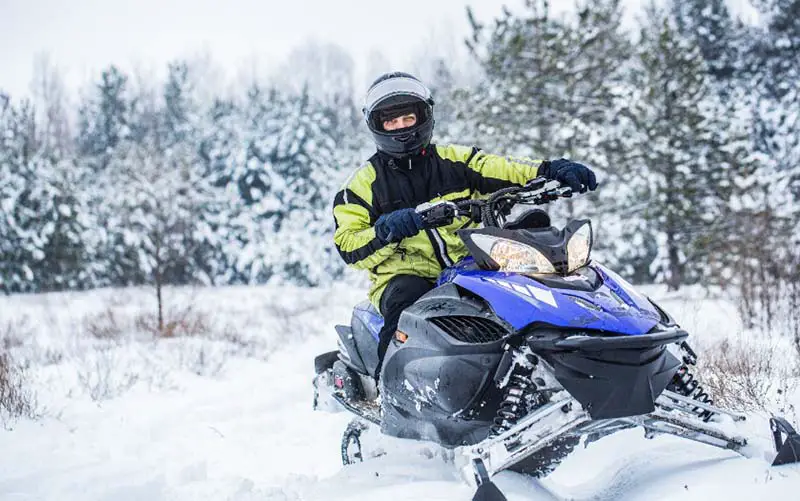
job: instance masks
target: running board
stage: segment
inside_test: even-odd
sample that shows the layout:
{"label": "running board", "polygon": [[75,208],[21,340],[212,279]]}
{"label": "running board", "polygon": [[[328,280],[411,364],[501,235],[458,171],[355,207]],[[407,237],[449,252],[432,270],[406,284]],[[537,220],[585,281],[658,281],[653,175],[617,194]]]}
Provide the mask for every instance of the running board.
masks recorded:
{"label": "running board", "polygon": [[530,414],[508,430],[496,436],[488,438],[475,445],[461,448],[460,456],[467,463],[460,469],[464,478],[477,489],[472,501],[506,501],[506,498],[491,480],[492,476],[550,444],[560,437],[573,434],[580,426],[590,422],[591,418],[575,399],[565,391],[553,396],[552,400],[534,413]]}
{"label": "running board", "polygon": [[727,415],[737,422],[746,420],[746,416],[743,414],[727,410],[708,404],[696,400],[668,390],[664,390],[656,400],[656,404],[661,407],[675,409],[694,414],[691,409],[699,408],[710,412],[714,414]]}
{"label": "running board", "polygon": [[578,402],[565,391],[559,395],[554,395],[553,400],[521,420],[508,430],[496,436],[488,438],[474,445],[461,448],[463,455],[471,464],[474,459],[479,459],[483,462],[489,477],[550,444],[559,437],[570,434],[578,427],[591,421],[588,412],[584,411]]}
{"label": "running board", "polygon": [[652,432],[669,434],[724,449],[731,450],[741,453],[741,449],[748,444],[744,437],[736,436],[729,436],[720,431],[716,427],[704,422],[694,415],[685,415],[681,412],[675,413],[659,408],[653,412],[645,415],[620,418],[621,420],[641,426],[647,430]]}

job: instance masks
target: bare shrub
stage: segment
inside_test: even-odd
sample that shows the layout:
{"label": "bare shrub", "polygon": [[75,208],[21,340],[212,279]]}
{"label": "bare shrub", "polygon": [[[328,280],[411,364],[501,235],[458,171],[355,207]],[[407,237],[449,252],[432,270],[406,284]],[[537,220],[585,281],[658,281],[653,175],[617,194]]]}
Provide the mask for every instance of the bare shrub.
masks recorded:
{"label": "bare shrub", "polygon": [[142,331],[147,332],[158,338],[192,337],[207,336],[214,330],[208,314],[197,309],[192,301],[181,307],[168,309],[162,320],[163,324],[159,325],[159,317],[154,314],[138,314],[135,319],[135,326]]}
{"label": "bare shrub", "polygon": [[109,304],[101,313],[86,316],[83,320],[83,324],[84,330],[94,338],[104,340],[119,340],[125,332],[124,323],[120,318],[119,311]]}
{"label": "bare shrub", "polygon": [[744,410],[764,410],[777,409],[783,413],[789,405],[788,397],[798,385],[794,376],[797,369],[793,360],[787,360],[772,341],[739,338],[736,342],[726,339],[716,343],[703,351],[698,367],[700,379],[716,403],[728,407]]}
{"label": "bare shrub", "polygon": [[139,381],[139,374],[125,370],[112,349],[105,348],[98,350],[84,360],[85,365],[79,368],[77,372],[78,381],[92,400],[99,401],[111,399],[125,392]]}
{"label": "bare shrub", "polygon": [[179,353],[179,360],[180,366],[190,371],[199,376],[215,376],[221,372],[227,362],[228,354],[225,350],[218,347],[214,350],[214,345],[211,345],[201,340],[195,343],[188,343],[182,346]]}
{"label": "bare shrub", "polygon": [[12,419],[20,417],[35,417],[36,402],[34,393],[26,388],[26,378],[25,367],[19,365],[14,362],[8,352],[0,350],[0,423],[5,424]]}
{"label": "bare shrub", "polygon": [[794,215],[782,213],[782,207],[771,207],[768,203],[761,211],[747,214],[746,224],[740,225],[741,231],[729,247],[731,251],[727,255],[731,260],[731,269],[736,270],[738,297],[738,306],[742,319],[747,327],[761,329],[770,335],[787,336],[793,341],[796,358],[800,362],[800,242],[798,238],[797,221]]}
{"label": "bare shrub", "polygon": [[26,340],[30,340],[33,336],[34,332],[29,319],[26,315],[6,320],[0,327],[0,350],[7,351],[22,346]]}

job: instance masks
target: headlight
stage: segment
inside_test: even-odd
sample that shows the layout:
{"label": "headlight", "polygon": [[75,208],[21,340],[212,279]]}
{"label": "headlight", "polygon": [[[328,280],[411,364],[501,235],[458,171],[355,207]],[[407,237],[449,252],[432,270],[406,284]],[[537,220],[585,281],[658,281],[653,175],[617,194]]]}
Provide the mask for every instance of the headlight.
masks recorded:
{"label": "headlight", "polygon": [[568,271],[570,273],[588,263],[589,259],[592,241],[592,233],[590,224],[587,223],[580,227],[572,236],[567,243]]}
{"label": "headlight", "polygon": [[482,234],[473,234],[471,240],[499,265],[501,271],[519,273],[556,273],[554,266],[542,253],[532,247],[508,239]]}

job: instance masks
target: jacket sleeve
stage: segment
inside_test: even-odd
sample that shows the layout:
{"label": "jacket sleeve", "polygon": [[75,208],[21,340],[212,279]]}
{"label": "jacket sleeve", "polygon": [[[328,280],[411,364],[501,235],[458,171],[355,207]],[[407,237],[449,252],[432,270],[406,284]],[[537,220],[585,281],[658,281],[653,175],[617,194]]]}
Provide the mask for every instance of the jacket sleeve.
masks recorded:
{"label": "jacket sleeve", "polygon": [[486,153],[475,147],[470,147],[455,145],[437,145],[437,153],[443,158],[456,162],[463,163],[466,167],[466,173],[472,190],[485,195],[507,187],[523,185],[536,177],[543,160],[536,160],[520,157],[502,156]]}
{"label": "jacket sleeve", "polygon": [[383,262],[395,252],[395,245],[387,245],[376,237],[374,223],[378,215],[372,206],[372,184],[375,179],[375,172],[372,165],[368,164],[355,172],[336,195],[334,200],[333,211],[336,229],[334,235],[334,242],[341,257],[347,264],[357,269],[371,269]]}

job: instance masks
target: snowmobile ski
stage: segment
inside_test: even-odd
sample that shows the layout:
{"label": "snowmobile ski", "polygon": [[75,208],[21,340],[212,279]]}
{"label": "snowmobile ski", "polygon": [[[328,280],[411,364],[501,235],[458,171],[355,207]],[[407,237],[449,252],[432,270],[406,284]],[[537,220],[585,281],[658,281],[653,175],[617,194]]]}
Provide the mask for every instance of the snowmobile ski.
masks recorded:
{"label": "snowmobile ski", "polygon": [[[771,417],[770,424],[773,434],[774,442],[777,454],[772,464],[774,466],[800,462],[800,436],[790,424],[784,419],[780,417]],[[782,439],[783,435],[786,435],[786,440]]]}

